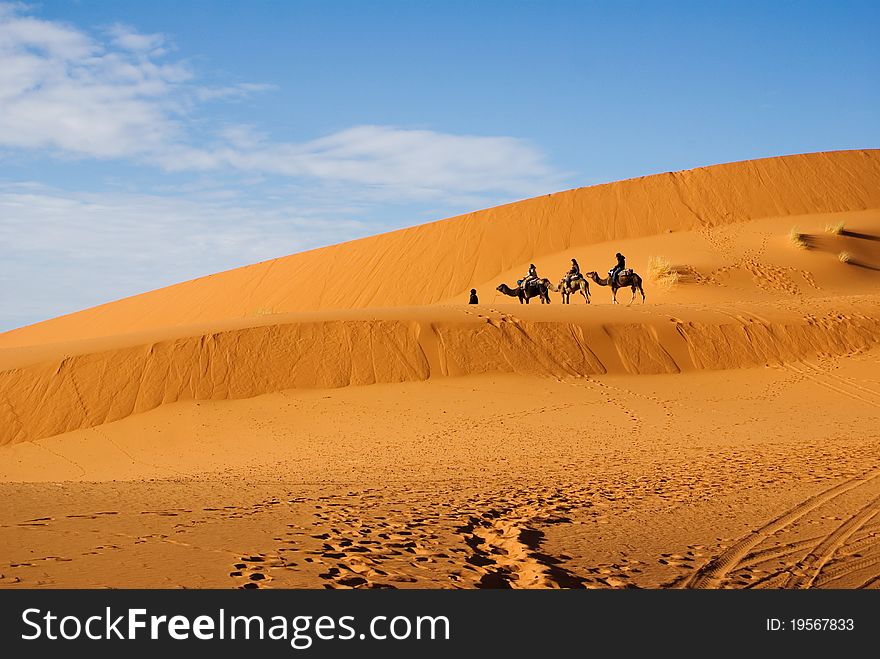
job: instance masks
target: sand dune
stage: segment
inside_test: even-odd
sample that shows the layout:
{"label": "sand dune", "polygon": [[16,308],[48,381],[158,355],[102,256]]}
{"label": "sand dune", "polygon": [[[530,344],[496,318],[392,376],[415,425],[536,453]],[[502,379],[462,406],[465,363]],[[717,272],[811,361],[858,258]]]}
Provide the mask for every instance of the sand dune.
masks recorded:
{"label": "sand dune", "polygon": [[[514,268],[522,274],[530,261],[577,247],[681,231],[713,228],[761,218],[880,209],[880,150],[807,154],[741,162],[653,176],[547,195],[450,219],[268,261],[161,289],[0,335],[0,348],[144,331],[164,327],[251,317],[259,313],[426,305],[458,297]],[[613,249],[601,261],[609,262]]]}
{"label": "sand dune", "polygon": [[[864,206],[880,206],[880,151],[805,155],[733,164],[570,191],[256,265],[189,282],[0,335],[0,444],[41,438],[112,421],[178,400],[244,398],[290,388],[326,388],[488,373],[559,377],[608,373],[651,374],[770,365],[823,353],[839,355],[871,347],[877,340],[880,317],[875,296],[880,255],[880,214]],[[517,302],[494,291],[498,281],[513,281],[533,258],[545,273],[563,273],[574,251],[584,264],[602,262],[613,249],[623,249],[645,277],[652,306],[641,311],[603,310],[598,303],[608,301],[608,290],[592,285],[594,305],[587,310],[572,307],[502,311]],[[651,254],[664,254],[682,276],[683,284],[670,288],[650,280],[646,268]],[[436,302],[450,292],[478,286],[485,305],[472,309],[452,304],[418,308],[393,305]],[[314,287],[302,287],[299,272],[314,271],[311,262],[336,269],[336,277],[316,277]],[[793,222],[814,242],[808,251],[794,248],[788,235]],[[318,311],[248,314],[245,309],[269,304],[274,309],[314,308]],[[838,223],[850,227],[845,234],[828,235],[823,226]],[[836,256],[844,250],[864,267],[847,267]],[[770,303],[769,311],[740,308],[747,301]],[[451,268],[447,274],[432,268],[438,260]]]}
{"label": "sand dune", "polygon": [[879,586],[878,543],[877,497],[880,493],[880,382],[877,377],[878,351],[853,356],[815,359],[778,367],[649,376],[607,375],[557,380],[491,375],[325,390],[291,390],[244,400],[178,402],[98,427],[4,447],[0,468],[1,586],[278,588],[671,587],[780,587],[792,573],[812,579],[812,588]]}
{"label": "sand dune", "polygon": [[[723,165],[568,191],[224,272],[0,334],[0,577],[0,587],[118,586],[285,587],[879,587],[880,379],[880,150],[799,155]],[[644,278],[648,303],[612,305],[609,289],[591,285],[591,302],[522,305],[494,289],[521,276],[530,262],[555,283],[575,255],[584,269],[605,273],[618,249]],[[465,305],[469,288],[478,288],[481,305]]]}
{"label": "sand dune", "polygon": [[711,312],[662,307],[651,312],[561,308],[553,310],[532,307],[517,316],[481,307],[472,312],[440,309],[422,320],[358,319],[281,323],[169,340],[62,358],[0,372],[0,387],[6,393],[0,411],[0,443],[33,440],[113,421],[175,401],[238,399],[294,388],[327,388],[424,380],[433,377],[504,373],[554,378],[612,373],[638,375],[742,368],[781,364],[819,355],[844,355],[872,348],[880,342],[880,300],[841,303],[815,302],[810,317],[793,319],[775,309],[723,307]]}

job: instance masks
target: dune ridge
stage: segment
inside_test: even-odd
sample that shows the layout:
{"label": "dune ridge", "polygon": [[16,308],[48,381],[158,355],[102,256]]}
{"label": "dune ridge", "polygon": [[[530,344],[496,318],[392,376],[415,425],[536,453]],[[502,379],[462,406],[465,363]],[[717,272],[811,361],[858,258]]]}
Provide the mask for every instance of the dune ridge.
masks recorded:
{"label": "dune ridge", "polygon": [[[333,588],[674,588],[876,588],[880,583],[880,471],[880,150],[793,156],[656,176],[561,193],[214,275],[0,335],[0,523],[6,555],[0,565],[0,588],[106,587]],[[611,291],[594,281],[591,301],[523,305],[495,289],[501,281],[512,283],[533,261],[543,276],[560,277],[575,256],[585,271],[601,268],[616,250],[645,278],[647,302],[611,304]],[[469,287],[478,288],[480,305],[465,304]]]}
{"label": "dune ridge", "polygon": [[817,355],[843,355],[870,349],[880,343],[880,315],[841,310],[839,304],[829,311],[797,320],[783,314],[776,318],[748,316],[713,319],[705,315],[681,313],[682,318],[661,315],[642,321],[615,321],[603,316],[547,321],[518,318],[506,314],[472,315],[463,320],[439,308],[433,319],[356,319],[282,323],[165,340],[99,352],[67,356],[0,372],[0,445],[35,440],[78,429],[93,427],[176,401],[238,399],[294,388],[329,389],[354,385],[416,381],[434,377],[505,373],[561,379],[609,373],[639,375],[743,368],[782,364]]}
{"label": "dune ridge", "polygon": [[880,207],[880,149],[804,154],[740,162],[649,176],[551,194],[443,220],[254,264],[160,289],[0,334],[0,347],[23,346],[253,316],[262,308],[275,312],[427,305],[449,299],[522,263],[575,246],[720,226],[768,217],[862,210]]}

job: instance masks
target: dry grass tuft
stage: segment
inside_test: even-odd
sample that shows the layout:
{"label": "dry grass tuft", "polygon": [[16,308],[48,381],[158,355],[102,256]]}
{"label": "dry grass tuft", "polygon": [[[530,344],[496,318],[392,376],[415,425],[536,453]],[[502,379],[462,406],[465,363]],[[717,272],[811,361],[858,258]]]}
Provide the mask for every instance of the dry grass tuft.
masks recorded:
{"label": "dry grass tuft", "polygon": [[277,312],[273,308],[267,307],[258,307],[253,313],[254,316],[260,316],[273,315]]}
{"label": "dry grass tuft", "polygon": [[679,273],[669,262],[665,257],[657,256],[649,257],[647,274],[649,279],[662,290],[669,290],[675,286],[679,281]]}
{"label": "dry grass tuft", "polygon": [[825,230],[828,233],[835,235],[841,235],[845,228],[845,222],[841,221],[837,223],[832,225],[826,225]]}
{"label": "dry grass tuft", "polygon": [[838,256],[839,260],[844,263],[848,263],[852,261],[852,257],[850,253],[845,251],[844,252],[840,252]]}
{"label": "dry grass tuft", "polygon": [[797,247],[801,249],[805,249],[809,247],[807,240],[807,235],[799,232],[796,227],[792,227],[792,228],[789,234],[789,239],[792,244]]}

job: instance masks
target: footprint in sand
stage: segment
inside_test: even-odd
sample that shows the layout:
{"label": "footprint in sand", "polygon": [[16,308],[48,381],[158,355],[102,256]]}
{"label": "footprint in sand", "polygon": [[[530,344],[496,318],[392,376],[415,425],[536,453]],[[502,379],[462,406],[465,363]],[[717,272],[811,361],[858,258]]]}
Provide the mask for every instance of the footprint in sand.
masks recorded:
{"label": "footprint in sand", "polygon": [[266,588],[272,580],[269,569],[275,567],[282,567],[286,564],[279,557],[271,556],[261,553],[256,553],[242,556],[239,562],[235,563],[229,576],[234,578],[240,589],[255,589]]}

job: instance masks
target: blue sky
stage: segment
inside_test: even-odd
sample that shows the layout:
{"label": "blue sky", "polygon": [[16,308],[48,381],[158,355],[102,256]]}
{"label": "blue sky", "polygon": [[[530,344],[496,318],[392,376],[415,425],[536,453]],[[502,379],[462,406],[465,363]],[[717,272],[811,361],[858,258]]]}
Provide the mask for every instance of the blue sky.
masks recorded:
{"label": "blue sky", "polygon": [[0,2],[0,331],[219,270],[549,192],[666,171],[779,154],[880,146],[880,2],[480,2],[186,1],[57,0],[31,4]]}

